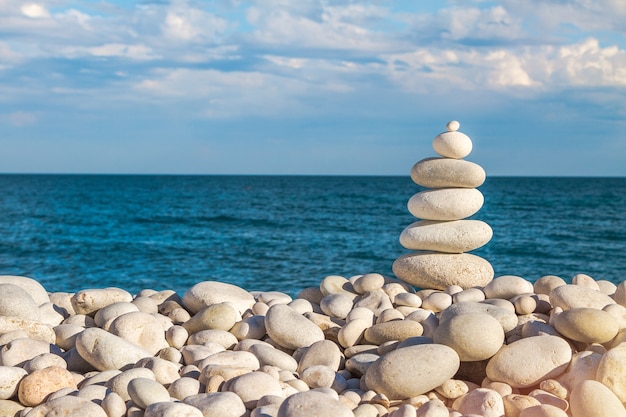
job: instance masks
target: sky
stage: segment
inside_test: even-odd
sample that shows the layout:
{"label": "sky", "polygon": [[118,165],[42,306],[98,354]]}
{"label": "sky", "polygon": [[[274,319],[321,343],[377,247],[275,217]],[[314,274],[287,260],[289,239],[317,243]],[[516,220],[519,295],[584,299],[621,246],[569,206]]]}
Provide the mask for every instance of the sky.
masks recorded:
{"label": "sky", "polygon": [[458,120],[475,146],[467,159],[482,165],[490,176],[626,176],[626,3],[622,0],[368,0],[156,0],[134,1],[108,0],[0,0],[0,173],[263,174],[334,175],[408,175],[414,162],[435,155],[431,142],[450,120]]}

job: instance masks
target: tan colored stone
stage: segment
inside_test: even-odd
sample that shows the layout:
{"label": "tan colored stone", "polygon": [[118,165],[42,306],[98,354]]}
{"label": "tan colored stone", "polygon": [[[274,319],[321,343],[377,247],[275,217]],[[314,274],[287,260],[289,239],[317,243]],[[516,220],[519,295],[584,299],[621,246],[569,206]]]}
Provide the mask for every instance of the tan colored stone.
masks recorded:
{"label": "tan colored stone", "polygon": [[397,277],[410,284],[421,288],[444,289],[452,285],[458,285],[463,288],[478,287],[483,287],[493,279],[494,271],[490,263],[482,258],[468,253],[458,254],[450,254],[431,252],[405,254],[393,262],[393,272]]}
{"label": "tan colored stone", "polygon": [[226,302],[234,303],[233,304],[241,315],[255,304],[255,298],[249,293],[243,289],[234,285],[226,283],[214,281],[205,281],[196,284],[186,291],[182,299],[183,304],[192,314],[196,314],[201,310],[211,305]]}
{"label": "tan colored stone", "polygon": [[563,285],[553,289],[550,294],[550,302],[555,307],[559,307],[565,310],[584,307],[589,308],[602,309],[607,305],[616,303],[611,297],[596,290],[581,286],[573,285]]}
{"label": "tan colored stone", "polygon": [[51,301],[45,288],[37,281],[28,277],[8,275],[4,275],[0,277],[0,284],[10,284],[15,285],[23,289],[34,301],[38,306]]}
{"label": "tan colored stone", "polygon": [[116,369],[120,369],[129,367],[136,363],[139,359],[152,356],[151,353],[127,340],[98,328],[87,328],[76,337],[76,349],[82,358],[99,370]]}
{"label": "tan colored stone", "polygon": [[340,403],[338,399],[334,398],[328,394],[319,391],[311,390],[312,391],[303,392],[289,396],[280,406],[278,412],[277,417],[299,417],[322,416],[345,417],[352,417],[354,416],[350,408]]}
{"label": "tan colored stone", "polygon": [[13,398],[17,394],[18,386],[20,382],[27,374],[25,370],[19,367],[9,366],[0,366],[0,400],[7,400]]}
{"label": "tan colored stone", "polygon": [[278,344],[288,349],[296,349],[302,347],[306,347],[320,340],[324,340],[324,334],[320,328],[307,318],[299,314],[289,306],[282,304],[278,304],[271,307],[268,311],[265,317],[265,325],[268,335]]}
{"label": "tan colored stone", "polygon": [[77,386],[72,374],[65,369],[54,366],[35,371],[23,378],[19,385],[18,392],[18,396],[21,404],[32,407],[40,404],[45,401],[47,396],[63,388],[68,388],[77,389]]}
{"label": "tan colored stone", "polygon": [[592,308],[573,308],[557,314],[553,320],[553,324],[558,332],[572,340],[585,343],[604,343],[610,341],[617,335],[619,328],[617,321],[613,316],[605,311]]}
{"label": "tan colored stone", "polygon": [[0,334],[4,334],[18,330],[25,332],[28,338],[54,344],[56,340],[56,336],[52,326],[37,321],[29,320],[18,317],[4,316],[0,316]]}
{"label": "tan colored stone", "polygon": [[169,346],[165,338],[165,332],[161,324],[153,315],[139,311],[135,311],[120,315],[112,321],[109,328],[109,332],[114,335],[118,336],[144,349],[154,355],[159,351]]}
{"label": "tan colored stone", "polygon": [[622,343],[606,352],[599,361],[595,377],[596,380],[602,383],[610,389],[622,403],[626,403],[626,344]]}
{"label": "tan colored stone", "polygon": [[202,330],[222,330],[227,331],[231,329],[237,321],[241,319],[241,318],[237,310],[230,303],[215,303],[203,309],[190,318],[191,319],[181,325],[191,334],[192,334]]}
{"label": "tan colored stone", "polygon": [[615,394],[607,387],[598,381],[592,380],[586,380],[575,386],[570,397],[570,410],[572,417],[622,417],[626,416],[626,411],[623,404]]}
{"label": "tan colored stone", "polygon": [[456,315],[440,323],[439,327],[435,331],[433,337],[434,343],[446,345],[455,350],[459,356],[460,360],[464,362],[485,360],[490,358],[496,354],[502,346],[505,338],[504,331],[498,320],[486,313],[468,313]]}
{"label": "tan colored stone", "polygon": [[87,315],[94,314],[100,309],[108,305],[118,302],[131,302],[133,298],[131,294],[126,291],[119,288],[112,288],[96,289],[87,289],[81,290],[74,294],[71,299],[72,306],[77,314],[83,314]]}
{"label": "tan colored stone", "polygon": [[165,402],[170,401],[169,393],[166,388],[151,378],[143,378],[135,378],[129,381],[128,388],[128,393],[134,404],[141,408],[146,409],[149,405],[160,402]]}
{"label": "tan colored stone", "polygon": [[490,380],[504,382],[515,388],[524,388],[536,385],[542,380],[554,378],[564,372],[570,362],[572,354],[569,344],[561,338],[556,336],[537,336],[521,339],[508,345],[503,346],[498,353],[489,360],[486,369],[487,376]]}
{"label": "tan colored stone", "polygon": [[422,325],[412,320],[396,320],[377,324],[365,329],[364,336],[366,340],[374,344],[379,345],[389,341],[402,341],[410,337],[419,336],[423,335],[423,329]]}
{"label": "tan colored stone", "polygon": [[182,401],[200,410],[204,417],[240,417],[246,415],[246,409],[241,399],[234,392],[217,392],[213,393],[207,393],[195,395],[186,398]]}
{"label": "tan colored stone", "polygon": [[523,294],[533,293],[534,289],[533,284],[521,277],[512,275],[497,276],[482,289],[487,299],[504,299],[508,300],[516,296]]}
{"label": "tan colored stone", "polygon": [[460,362],[459,358],[455,351],[447,346],[436,344],[426,344],[406,347],[389,352],[378,359],[367,369],[364,381],[368,388],[385,395],[390,399],[407,399],[427,392],[439,386],[447,380],[453,377],[459,368]]}

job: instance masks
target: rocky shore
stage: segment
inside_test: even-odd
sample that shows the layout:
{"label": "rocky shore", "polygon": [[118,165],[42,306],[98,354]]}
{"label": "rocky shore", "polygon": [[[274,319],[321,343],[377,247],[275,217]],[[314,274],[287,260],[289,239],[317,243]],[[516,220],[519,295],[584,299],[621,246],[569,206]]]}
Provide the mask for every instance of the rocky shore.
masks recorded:
{"label": "rocky shore", "polygon": [[401,281],[374,273],[352,277],[328,276],[316,287],[304,288],[295,299],[281,292],[248,292],[231,284],[211,281],[197,283],[181,297],[172,291],[145,290],[133,295],[119,288],[87,289],[72,293],[49,292],[36,281],[27,277],[1,276],[0,284],[0,416],[161,417],[201,416],[210,417],[301,417],[305,416],[360,417],[502,417],[613,417],[626,416],[626,287],[579,274],[568,283],[556,276],[545,276],[532,283],[518,276],[498,276],[483,288],[451,286],[443,290],[416,290]]}
{"label": "rocky shore", "polygon": [[402,245],[413,252],[400,256],[392,266],[397,279],[374,273],[350,277],[328,276],[317,286],[303,289],[295,299],[282,292],[250,292],[225,282],[199,281],[181,296],[172,290],[158,291],[147,289],[134,295],[120,288],[83,289],[75,293],[50,292],[32,278],[0,275],[0,417],[478,417],[626,417],[626,287],[578,273],[568,282],[558,276],[546,275],[533,282],[512,274],[496,277],[490,262],[469,252],[488,243],[493,234],[489,224],[470,218],[481,209],[484,199],[478,188],[486,178],[482,167],[463,159],[473,150],[470,138],[458,131],[459,122],[449,122],[446,131],[434,137],[433,148],[441,156],[416,162],[410,177],[426,189],[409,198],[408,209],[419,220],[406,228],[399,237]]}

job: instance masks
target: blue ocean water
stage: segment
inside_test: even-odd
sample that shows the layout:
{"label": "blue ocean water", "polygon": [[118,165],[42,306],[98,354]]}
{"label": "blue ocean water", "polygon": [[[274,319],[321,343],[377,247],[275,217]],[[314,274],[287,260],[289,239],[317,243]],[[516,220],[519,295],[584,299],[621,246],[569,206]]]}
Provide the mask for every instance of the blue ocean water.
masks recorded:
{"label": "blue ocean water", "polygon": [[[415,220],[406,209],[407,200],[421,189],[407,177],[289,176],[137,176],[115,175],[0,175],[0,274],[23,275],[37,279],[50,291],[75,291],[86,288],[120,287],[134,293],[146,288],[175,290],[181,294],[198,281],[211,280],[229,282],[250,290],[277,290],[295,294],[304,287],[317,285],[327,275],[353,276],[374,271],[392,276],[391,266],[395,258],[407,252],[397,241],[402,230]],[[490,177],[480,188],[485,197],[485,206],[473,217],[490,223],[495,233],[490,244],[473,252],[490,260],[497,275],[514,274],[532,280],[551,273],[569,280],[578,272],[619,283],[626,278],[626,178],[536,178]]]}

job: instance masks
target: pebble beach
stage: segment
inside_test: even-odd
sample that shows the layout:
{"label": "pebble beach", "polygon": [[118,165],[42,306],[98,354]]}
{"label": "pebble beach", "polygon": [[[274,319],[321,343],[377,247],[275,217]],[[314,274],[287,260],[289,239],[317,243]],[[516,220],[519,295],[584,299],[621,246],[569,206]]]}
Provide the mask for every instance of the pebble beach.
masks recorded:
{"label": "pebble beach", "polygon": [[179,294],[174,291],[145,289],[133,294],[121,288],[88,288],[72,293],[51,291],[29,276],[0,275],[0,417],[74,416],[79,417],[315,417],[626,417],[626,284],[596,279],[583,273],[570,277],[546,275],[533,282],[516,275],[495,276],[489,261],[470,252],[489,243],[493,232],[488,224],[477,219],[484,200],[478,188],[486,178],[481,166],[465,159],[472,151],[471,139],[459,131],[460,123],[452,122],[432,141],[437,157],[419,160],[411,170],[412,181],[427,189],[407,198],[409,211],[417,220],[399,233],[401,245],[412,252],[398,257],[393,265],[394,278],[374,272],[346,277],[335,275],[324,277],[317,286],[304,288],[294,297],[279,291],[249,291],[225,282],[201,281]]}

